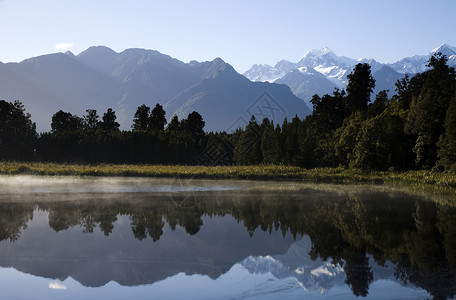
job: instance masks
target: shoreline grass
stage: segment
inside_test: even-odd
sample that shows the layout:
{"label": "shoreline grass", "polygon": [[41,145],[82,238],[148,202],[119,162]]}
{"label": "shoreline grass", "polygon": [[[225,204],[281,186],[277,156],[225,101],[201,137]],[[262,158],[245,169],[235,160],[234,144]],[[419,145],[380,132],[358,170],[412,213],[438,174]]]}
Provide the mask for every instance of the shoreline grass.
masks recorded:
{"label": "shoreline grass", "polygon": [[2,161],[0,165],[0,175],[33,175],[56,176],[107,176],[118,177],[122,176],[135,177],[174,177],[208,179],[237,179],[260,180],[289,180],[319,183],[329,183],[352,184],[360,183],[381,184],[400,185],[415,189],[424,189],[437,194],[442,193],[456,195],[456,173],[440,173],[429,171],[409,171],[405,172],[375,171],[369,172],[356,169],[332,168],[322,168],[306,169],[298,167],[275,165],[243,166],[194,166],[172,165],[138,165],[116,164],[101,164],[91,165],[26,162],[12,162]]}

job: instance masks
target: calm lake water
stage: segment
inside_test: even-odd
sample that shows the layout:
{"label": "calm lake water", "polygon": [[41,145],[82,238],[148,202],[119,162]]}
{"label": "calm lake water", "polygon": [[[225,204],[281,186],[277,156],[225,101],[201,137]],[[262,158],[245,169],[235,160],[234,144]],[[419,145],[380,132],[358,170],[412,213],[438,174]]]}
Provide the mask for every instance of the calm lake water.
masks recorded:
{"label": "calm lake water", "polygon": [[454,299],[456,291],[456,208],[384,187],[317,185],[283,182],[257,182],[241,181],[119,178],[8,177],[2,176],[0,183],[0,299],[303,299],[349,299],[364,297],[378,299]]}

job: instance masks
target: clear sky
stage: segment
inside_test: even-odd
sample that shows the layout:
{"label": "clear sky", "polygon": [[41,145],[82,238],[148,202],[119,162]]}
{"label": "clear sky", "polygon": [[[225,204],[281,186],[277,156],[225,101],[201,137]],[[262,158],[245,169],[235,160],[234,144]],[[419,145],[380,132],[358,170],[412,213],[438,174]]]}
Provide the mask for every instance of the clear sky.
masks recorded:
{"label": "clear sky", "polygon": [[238,72],[244,72],[254,63],[274,64],[283,58],[296,62],[310,49],[317,49],[327,46],[337,54],[354,58],[371,57],[383,63],[394,62],[404,57],[416,54],[425,54],[444,43],[456,46],[456,0],[289,0],[274,1],[264,0],[198,0],[188,1],[164,0],[160,1],[150,0],[0,0],[0,62],[18,61],[43,54],[69,50],[76,54],[91,46],[105,45],[118,52],[128,48],[143,48],[157,50],[186,62],[192,60],[205,61],[220,57],[235,67]]}

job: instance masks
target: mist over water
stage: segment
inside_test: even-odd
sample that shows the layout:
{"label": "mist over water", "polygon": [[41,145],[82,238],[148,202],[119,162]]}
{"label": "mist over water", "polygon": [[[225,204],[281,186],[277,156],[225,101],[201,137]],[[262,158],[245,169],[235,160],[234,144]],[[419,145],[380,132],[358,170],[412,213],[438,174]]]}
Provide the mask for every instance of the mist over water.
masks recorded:
{"label": "mist over water", "polygon": [[12,194],[47,193],[150,193],[168,193],[192,191],[218,191],[239,189],[249,185],[247,182],[238,182],[226,180],[217,180],[217,181],[173,178],[142,178],[120,177],[86,177],[64,176],[0,176],[0,194]]}

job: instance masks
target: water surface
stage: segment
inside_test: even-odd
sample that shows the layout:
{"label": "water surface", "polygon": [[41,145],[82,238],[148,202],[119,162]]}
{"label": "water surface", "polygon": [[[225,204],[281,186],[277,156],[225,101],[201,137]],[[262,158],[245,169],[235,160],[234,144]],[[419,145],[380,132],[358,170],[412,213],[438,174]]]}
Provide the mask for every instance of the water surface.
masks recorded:
{"label": "water surface", "polygon": [[0,299],[151,299],[302,299],[351,299],[358,297],[381,299],[450,299],[455,297],[456,271],[456,209],[430,200],[382,187],[319,185],[282,182],[124,178],[18,177],[0,177]]}

